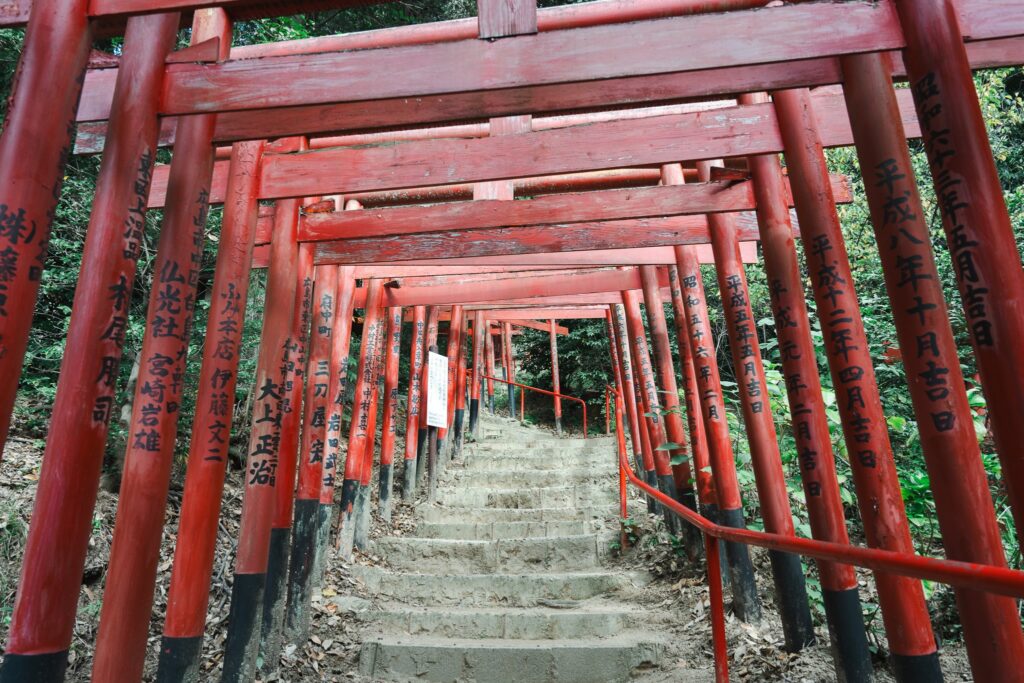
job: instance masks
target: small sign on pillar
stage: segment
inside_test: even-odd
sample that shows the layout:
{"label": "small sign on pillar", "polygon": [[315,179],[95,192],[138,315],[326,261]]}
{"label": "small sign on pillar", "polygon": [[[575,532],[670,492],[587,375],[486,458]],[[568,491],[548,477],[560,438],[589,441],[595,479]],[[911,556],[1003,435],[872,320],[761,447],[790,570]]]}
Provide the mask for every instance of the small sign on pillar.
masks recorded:
{"label": "small sign on pillar", "polygon": [[427,425],[442,428],[447,428],[448,404],[448,357],[429,351],[428,366],[427,397]]}

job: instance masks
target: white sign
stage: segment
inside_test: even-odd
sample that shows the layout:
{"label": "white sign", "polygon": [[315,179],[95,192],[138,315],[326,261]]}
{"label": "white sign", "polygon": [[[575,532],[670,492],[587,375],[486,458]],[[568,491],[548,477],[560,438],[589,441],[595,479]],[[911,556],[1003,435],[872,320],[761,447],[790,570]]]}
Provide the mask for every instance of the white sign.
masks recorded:
{"label": "white sign", "polygon": [[433,352],[429,352],[428,365],[427,398],[427,425],[442,428],[447,428],[448,410],[448,357]]}

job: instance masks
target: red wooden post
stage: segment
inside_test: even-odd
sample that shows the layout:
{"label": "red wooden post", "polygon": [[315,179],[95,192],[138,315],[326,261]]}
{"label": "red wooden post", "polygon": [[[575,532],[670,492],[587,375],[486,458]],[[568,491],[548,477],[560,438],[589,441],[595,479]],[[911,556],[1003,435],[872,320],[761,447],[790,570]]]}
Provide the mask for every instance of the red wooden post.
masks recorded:
{"label": "red wooden post", "polygon": [[[715,349],[697,255],[692,247],[677,247],[676,252],[686,311],[688,339],[693,357],[702,409],[702,416],[707,437],[710,462],[715,483],[718,507],[709,509],[712,519],[721,525],[745,529],[745,523],[716,358]],[[734,607],[739,617],[746,621],[759,621],[761,612],[754,579],[754,572],[747,546],[727,541],[725,547]]]}
{"label": "red wooden post", "polygon": [[159,658],[160,680],[184,682],[197,675],[209,596],[221,502],[235,402],[239,351],[241,343],[257,218],[259,166],[265,142],[248,142],[234,144],[227,195],[208,319],[184,489]]}
{"label": "red wooden post", "polygon": [[[76,113],[91,42],[87,0],[42,0],[34,3],[13,85],[0,142],[0,241],[3,245],[3,276],[0,280],[0,454],[5,444],[44,263],[46,249],[75,128]],[[151,34],[156,42],[132,59],[132,73],[122,81],[141,88],[137,132],[151,132],[153,107],[152,87],[162,82],[162,69],[154,69],[150,59],[165,57],[167,45],[159,31]],[[16,658],[4,664],[4,671],[21,667],[27,677],[35,670],[33,660]],[[137,165],[110,179],[118,185],[136,173]],[[12,630],[13,655],[23,649],[19,635]],[[152,149],[140,135],[136,149],[148,150],[152,159]],[[24,652],[38,662],[45,656],[37,651]],[[46,654],[54,653],[53,644],[44,644]],[[153,30],[140,23],[136,31]],[[63,662],[65,656],[57,654],[54,661]],[[125,206],[129,198],[122,196]]]}
{"label": "red wooden post", "polygon": [[[646,429],[652,450],[655,472],[659,490],[676,500],[676,487],[670,463],[669,451],[664,448],[667,441],[659,397],[647,343],[647,336],[643,325],[639,304],[639,295],[635,290],[622,291],[623,307],[629,344],[638,383],[642,409],[641,430]],[[670,531],[675,534],[678,520],[668,508],[663,508],[666,526]]]}
{"label": "red wooden post", "polygon": [[[650,472],[653,472],[653,459],[651,459],[651,471],[646,470],[643,446],[639,431],[639,421],[637,420],[636,393],[633,388],[633,379],[628,354],[623,353],[625,341],[619,339],[615,317],[610,307],[606,312],[606,317],[613,368],[626,412],[622,417],[628,419],[635,466],[637,472],[649,483],[652,479]],[[656,510],[653,500],[647,496],[647,503],[648,511],[652,513]]]}
{"label": "red wooden post", "polygon": [[[785,476],[782,465],[746,277],[732,216],[728,214],[709,214],[708,218],[716,270],[737,381],[762,516],[767,531],[791,536],[795,534]],[[776,603],[781,616],[786,650],[798,651],[815,640],[801,561],[797,554],[769,551],[775,588]],[[710,180],[711,166],[710,162],[697,162],[700,179],[705,182]]]}
{"label": "red wooden post", "polygon": [[496,372],[495,361],[496,352],[494,341],[494,336],[489,322],[487,322],[484,327],[485,363],[486,373],[488,377],[486,384],[486,390],[489,409],[492,416],[495,412],[494,407],[494,393],[495,387],[493,378]]}
{"label": "red wooden post", "polygon": [[271,525],[259,653],[259,672],[262,677],[277,672],[283,643],[291,530],[296,487],[295,483],[298,464],[299,435],[303,414],[303,391],[308,371],[305,367],[311,347],[307,343],[314,302],[314,273],[312,244],[299,244],[296,290],[291,330],[287,344],[290,351],[283,388],[277,480],[275,488],[275,514]]}
{"label": "red wooden post", "polygon": [[423,363],[420,375],[420,392],[422,404],[420,413],[419,430],[417,441],[417,463],[416,474],[417,486],[421,485],[430,463],[428,456],[428,443],[431,433],[427,423],[426,403],[428,374],[428,353],[432,350],[436,351],[438,332],[438,320],[440,316],[440,306],[428,306],[427,310],[426,333],[423,344]]}
{"label": "red wooden post", "polygon": [[[328,394],[330,401],[325,435],[326,439],[319,494],[319,508],[316,518],[315,549],[313,553],[312,574],[309,580],[315,582],[320,580],[323,560],[327,552],[332,522],[335,490],[337,478],[337,466],[341,456],[342,418],[347,397],[348,375],[352,322],[356,284],[353,267],[341,267],[338,272],[339,288],[334,330],[332,331],[331,368]],[[303,615],[296,614],[295,629],[302,628],[303,632],[308,625],[302,621]]]}
{"label": "red wooden post", "polygon": [[[844,87],[861,168],[867,171],[865,186],[904,363],[947,557],[1005,567],[1005,557],[947,310],[931,244],[927,221],[917,190],[910,158],[899,117],[895,115],[896,98],[891,83],[891,67],[880,54],[843,58]],[[974,675],[979,680],[1009,680],[1020,673],[1016,662],[1024,661],[1024,640],[1015,599],[957,588],[957,601]],[[1013,293],[1013,284],[1008,282],[1003,285]]]}
{"label": "red wooden post", "polygon": [[463,306],[454,304],[451,308],[447,340],[448,376],[447,404],[448,410],[447,423],[448,429],[438,429],[438,453],[442,460],[449,457],[453,444],[454,439],[448,439],[449,432],[461,416],[457,414],[456,400],[458,377],[458,370],[461,353],[462,339],[462,332],[465,327],[464,323]]}
{"label": "red wooden post", "polygon": [[[170,14],[129,20],[115,94],[117,105],[111,112],[108,149],[102,161],[82,261],[51,420],[0,678],[5,681],[39,680],[44,682],[62,680],[72,635],[109,422],[112,413],[130,296],[134,278],[158,135],[157,110],[166,54],[173,46],[179,18]],[[61,89],[51,90],[72,99],[62,105],[48,102],[42,111],[33,111],[31,99],[38,101],[39,87],[55,78],[73,77],[66,59],[74,57],[78,72],[84,69],[89,40],[84,3],[42,3],[65,7],[55,15],[46,10],[33,20],[26,37],[22,67],[22,87],[15,86],[11,111],[0,139],[0,157],[5,158],[0,177],[4,205],[30,208],[39,229],[56,200],[51,196],[63,171],[37,147],[67,140],[59,135],[35,136],[35,127],[54,117],[60,130],[73,114],[75,98]],[[23,356],[14,340],[22,334],[21,350],[27,341],[28,323],[7,317],[0,324],[11,327],[0,335],[0,348],[6,347],[0,391],[0,446],[2,450]],[[67,51],[55,63],[47,53],[50,47],[80,43],[81,60]],[[22,274],[14,282],[34,289],[38,283]],[[24,259],[35,258],[20,236],[18,246]],[[35,297],[18,296],[28,302],[24,316],[30,316]],[[52,177],[44,188],[27,179]],[[28,247],[37,249],[44,236],[38,233]]]}
{"label": "red wooden post", "polygon": [[380,279],[371,279],[367,285],[367,295],[355,390],[340,505],[339,534],[338,547],[344,558],[351,557],[354,542],[355,508],[360,493],[364,462],[364,452],[367,448],[368,434],[371,406],[374,396],[374,351],[378,344],[378,338],[383,334],[382,325],[383,312],[380,304],[384,282]]}
{"label": "red wooden post", "polygon": [[[628,418],[630,423],[633,448],[638,471],[642,472],[647,483],[653,487],[657,488],[657,476],[646,423],[642,417],[643,412],[641,394],[632,362],[624,309],[621,304],[614,304],[614,314],[610,313],[614,338],[619,359]],[[654,514],[660,508],[652,498],[648,497],[648,512]]]}
{"label": "red wooden post", "polygon": [[473,345],[472,380],[470,392],[470,402],[469,431],[474,437],[478,436],[479,429],[478,424],[481,398],[483,383],[482,379],[484,375],[489,374],[484,367],[484,356],[485,340],[489,335],[489,326],[485,325],[484,310],[474,312],[473,327]]}
{"label": "red wooden post", "polygon": [[1024,365],[1020,361],[1020,341],[1024,336],[1024,272],[993,157],[963,42],[956,6],[948,0],[899,0],[895,3],[907,43],[904,56],[948,243],[977,362],[1019,541],[1024,540],[1024,459],[1019,448],[1024,439]]}
{"label": "red wooden post", "polygon": [[[558,360],[556,321],[552,318],[549,322],[550,328],[549,334],[551,351],[552,381],[553,391],[560,392],[560,384]],[[556,431],[560,436],[562,432],[561,416],[562,418],[561,401],[559,396],[553,397],[554,409],[554,414]]]}
{"label": "red wooden post", "polygon": [[675,265],[670,265],[668,269],[674,319],[676,327],[684,394],[686,405],[688,431],[696,488],[702,509],[717,505],[717,501],[708,452],[707,439],[705,434],[697,388],[696,375],[688,337],[687,317],[678,270]]}
{"label": "red wooden post", "polygon": [[289,199],[277,202],[266,291],[265,315],[257,364],[252,422],[245,476],[245,486],[225,651],[224,678],[225,683],[242,683],[254,677],[263,610],[263,601],[272,525],[275,515],[277,471],[289,365],[296,362],[291,334],[299,275],[299,249],[296,236],[300,200]]}
{"label": "red wooden post", "polygon": [[[313,270],[311,297],[302,300],[309,337],[306,346],[302,409],[302,434],[299,456],[294,520],[289,520],[292,532],[286,595],[287,614],[283,614],[290,641],[308,627],[308,593],[316,545],[316,522],[327,447],[328,406],[331,401],[331,354],[335,344],[334,333],[337,328],[338,304],[338,266],[322,265]],[[268,643],[264,652],[267,658],[278,659],[280,652],[279,644]],[[281,533],[279,526],[271,530],[271,553],[275,532]],[[304,278],[299,290],[306,291],[308,281]],[[300,245],[300,271],[303,250],[307,245]],[[267,586],[270,586],[268,569]],[[287,532],[281,534],[287,540]]]}
{"label": "red wooden post", "polygon": [[[451,451],[452,457],[457,457],[461,452],[465,431],[465,415],[466,401],[468,353],[463,339],[460,339],[458,356],[457,379],[455,394],[454,430],[453,447]],[[460,334],[460,338],[468,334],[468,327],[464,324]],[[464,319],[469,317],[464,315]]]}
{"label": "red wooden post", "polygon": [[425,360],[426,306],[414,306],[413,311],[412,331],[413,335],[410,347],[410,363],[406,429],[406,439],[404,455],[403,488],[403,499],[408,500],[412,498],[416,484],[417,456],[417,445],[419,441],[419,431],[420,412],[424,410],[421,388],[421,375]]}
{"label": "red wooden post", "polygon": [[[698,510],[694,490],[684,427],[678,399],[678,393],[667,325],[660,293],[658,273],[656,266],[640,266],[642,287],[657,367],[658,390],[663,398],[662,402],[665,410],[664,427],[667,440],[678,445],[667,452],[674,482],[674,497],[689,508]],[[697,528],[680,520],[680,531],[685,537],[686,548],[691,560],[699,559],[702,548],[702,535]],[[672,463],[677,457],[682,461]]]}
{"label": "red wooden post", "polygon": [[369,409],[360,479],[360,487],[356,499],[354,534],[354,547],[363,550],[367,549],[369,540],[371,496],[370,485],[372,478],[378,419],[381,400],[381,381],[384,369],[384,358],[387,341],[387,309],[382,307],[375,337],[376,342],[371,349],[370,367],[372,368],[372,395]]}
{"label": "red wooden post", "polygon": [[[757,199],[757,213],[769,291],[792,419],[793,435],[799,456],[798,461],[813,538],[849,544],[832,449],[830,433],[807,310],[799,264],[793,242],[794,237],[780,163],[775,154],[748,157]],[[819,573],[836,668],[844,673],[848,681],[869,680],[872,669],[855,572],[851,566],[818,561]],[[890,643],[900,642],[901,634],[889,634]]]}
{"label": "red wooden post", "polygon": [[[187,122],[178,134],[168,193],[174,200],[165,209],[147,315],[147,327],[142,346],[120,494],[93,665],[93,678],[99,682],[139,678],[142,674],[169,482],[200,270],[214,156],[212,141],[215,115],[201,115]],[[230,24],[223,10],[196,13],[193,28],[193,42],[230,35]]]}
{"label": "red wooden post", "polygon": [[[815,123],[804,111],[805,91],[786,91],[773,95],[786,149],[786,160],[801,228],[801,238],[820,319],[843,428],[868,544],[904,553],[914,552],[866,337],[838,219],[830,192],[821,188],[820,175],[826,168],[820,145],[813,135]],[[931,681],[937,668],[935,642],[919,581],[881,574],[875,576],[887,632],[903,634],[893,645],[898,670],[919,671]]]}
{"label": "red wooden post", "polygon": [[[511,324],[506,322],[501,323],[502,337],[502,342],[504,354],[503,361],[505,379],[511,382],[515,382],[515,374],[511,328]],[[513,420],[516,416],[515,397],[515,387],[511,384],[507,384],[509,412]]]}
{"label": "red wooden post", "polygon": [[386,522],[391,520],[391,490],[393,486],[393,466],[396,432],[398,392],[399,357],[401,342],[402,320],[402,307],[393,307],[388,309],[384,364],[384,411],[382,421],[382,438],[379,480],[379,514]]}

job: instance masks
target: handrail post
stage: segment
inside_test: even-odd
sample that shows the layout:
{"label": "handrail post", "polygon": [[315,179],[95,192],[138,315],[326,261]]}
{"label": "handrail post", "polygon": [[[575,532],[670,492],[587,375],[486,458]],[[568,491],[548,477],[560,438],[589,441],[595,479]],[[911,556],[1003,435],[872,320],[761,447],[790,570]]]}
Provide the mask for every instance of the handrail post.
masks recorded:
{"label": "handrail post", "polygon": [[707,572],[709,587],[709,594],[716,683],[728,683],[729,679],[728,652],[728,645],[726,636],[720,553],[720,546],[717,540],[709,533],[705,532],[704,536],[707,562]]}

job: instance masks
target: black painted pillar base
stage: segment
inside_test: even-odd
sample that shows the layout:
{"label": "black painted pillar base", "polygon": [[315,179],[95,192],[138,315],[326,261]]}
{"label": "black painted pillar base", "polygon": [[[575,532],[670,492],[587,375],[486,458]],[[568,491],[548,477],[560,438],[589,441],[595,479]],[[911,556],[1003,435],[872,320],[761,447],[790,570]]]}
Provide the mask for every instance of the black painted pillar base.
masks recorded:
{"label": "black painted pillar base", "polygon": [[369,485],[360,485],[356,493],[352,525],[354,533],[353,540],[354,547],[364,551],[367,549],[369,540],[370,518],[370,489]]}
{"label": "black painted pillar base", "polygon": [[222,683],[251,683],[255,678],[263,609],[263,602],[266,574],[235,574],[231,597],[227,636],[225,644]]}
{"label": "black painted pillar base", "polygon": [[478,428],[479,412],[480,402],[478,398],[473,398],[470,400],[469,411],[469,420],[468,431],[475,437],[477,436]]}
{"label": "black painted pillar base", "polygon": [[259,671],[264,678],[278,669],[283,645],[284,617],[287,598],[287,587],[290,533],[290,528],[271,528],[269,553],[264,593],[263,614],[261,626],[260,652],[260,662]]}
{"label": "black painted pillar base", "polygon": [[563,432],[561,420],[561,417],[555,417],[554,424],[555,422],[555,429],[557,436],[561,436]]}
{"label": "black painted pillar base", "polygon": [[489,405],[491,415],[495,415],[495,402],[494,393],[488,395]]}
{"label": "black painted pillar base", "polygon": [[200,683],[200,661],[203,639],[202,635],[193,637],[174,637],[162,636],[156,679],[156,683]]}
{"label": "black painted pillar base", "polygon": [[329,552],[333,515],[333,505],[320,503],[318,507],[315,538],[316,548],[314,552],[312,581],[314,588],[321,586],[325,562]]}
{"label": "black painted pillar base", "polygon": [[507,385],[508,390],[509,406],[509,411],[510,415],[513,419],[516,418],[515,388],[515,387],[511,385]]}
{"label": "black painted pillar base", "polygon": [[769,549],[769,558],[771,563],[776,595],[776,601],[782,623],[785,644],[784,649],[790,652],[797,652],[816,642],[802,564],[798,555]]}
{"label": "black painted pillar base", "polygon": [[429,502],[434,502],[436,498],[436,493],[438,477],[438,439],[436,427],[428,427],[427,467],[428,491],[428,498]]}
{"label": "black painted pillar base", "polygon": [[68,650],[58,652],[27,655],[10,653],[6,654],[0,672],[0,683],[24,683],[28,682],[51,683],[63,683],[68,661]]}
{"label": "black painted pillar base", "polygon": [[944,680],[939,662],[938,652],[925,655],[903,655],[893,654],[891,658],[894,676],[899,683],[940,683]]}
{"label": "black painted pillar base", "polygon": [[[726,557],[730,575],[730,584],[734,611],[739,619],[748,623],[758,623],[761,619],[761,609],[757,593],[754,569],[749,553],[749,547],[741,543],[725,541]],[[746,528],[742,509],[719,509],[720,525],[742,529]]]}
{"label": "black painted pillar base", "polygon": [[317,526],[320,504],[318,499],[296,499],[295,504],[287,584],[287,592],[285,616],[285,642],[300,644],[304,643],[308,634],[309,626],[315,559],[317,548]]}
{"label": "black painted pillar base", "polygon": [[378,511],[380,516],[384,521],[391,522],[391,493],[393,486],[393,475],[394,469],[392,464],[385,465],[381,463],[379,471],[379,494]]}
{"label": "black painted pillar base", "polygon": [[[644,470],[644,475],[648,485],[654,488],[659,488],[658,479],[655,470]],[[648,514],[660,514],[661,510],[661,507],[652,496],[648,495],[647,500]]]}
{"label": "black painted pillar base", "polygon": [[416,484],[415,488],[422,486],[427,467],[428,453],[427,454],[428,443],[429,427],[422,427],[418,431],[417,440],[416,477]]}
{"label": "black painted pillar base", "polygon": [[[672,499],[676,499],[675,481],[670,473],[666,475],[656,475],[658,484],[658,489],[664,494]],[[665,522],[667,531],[676,536],[678,532],[678,519],[675,513],[667,506],[661,506],[663,515]]]}
{"label": "black painted pillar base", "polygon": [[451,440],[449,461],[454,459],[461,453],[462,443],[463,445],[465,409],[456,409],[454,412],[454,421]]}
{"label": "black painted pillar base", "polygon": [[837,674],[837,680],[841,683],[870,683],[873,677],[873,670],[858,589],[854,588],[839,591],[823,589],[822,593],[832,652]]}
{"label": "black painted pillar base", "polygon": [[[689,560],[693,562],[699,561],[703,554],[703,533],[695,526],[679,517],[678,522],[679,534],[683,540],[683,544]],[[676,497],[683,505],[696,512],[698,508],[695,494],[692,489],[680,490],[677,485],[676,492]]]}
{"label": "black painted pillar base", "polygon": [[404,463],[402,486],[402,496],[403,500],[411,500],[415,492],[417,480],[418,459],[410,460],[406,459]]}

